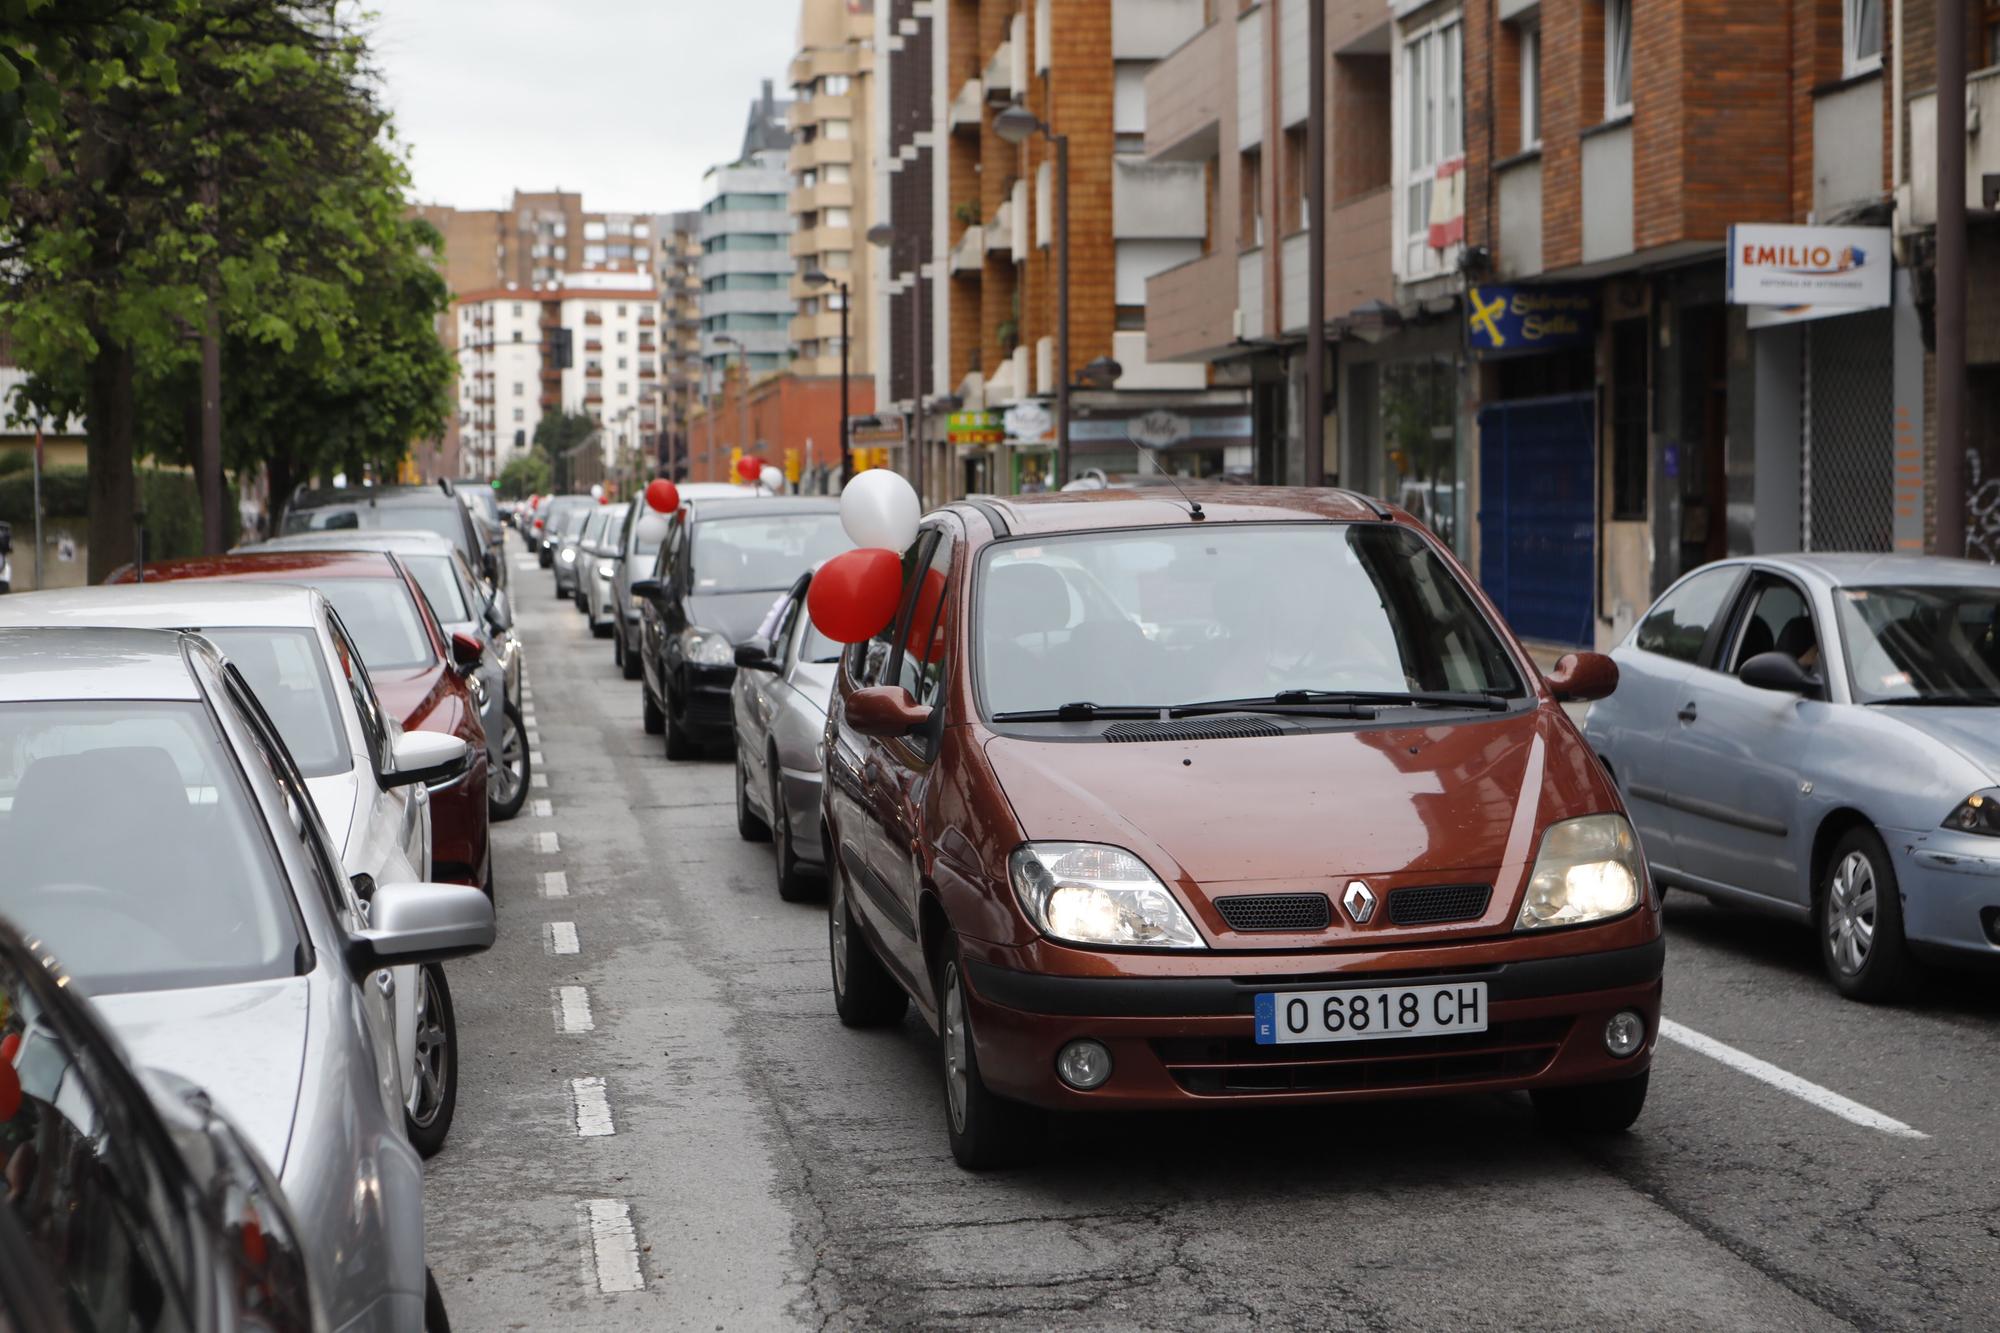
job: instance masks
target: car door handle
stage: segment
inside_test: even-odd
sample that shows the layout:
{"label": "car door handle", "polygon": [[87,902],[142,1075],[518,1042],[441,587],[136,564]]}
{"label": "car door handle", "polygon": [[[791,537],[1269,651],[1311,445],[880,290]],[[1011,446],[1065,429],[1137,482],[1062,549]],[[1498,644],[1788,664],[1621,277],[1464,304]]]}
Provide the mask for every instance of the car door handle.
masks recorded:
{"label": "car door handle", "polygon": [[1678,719],[1684,723],[1694,723],[1697,719],[1697,710],[1695,704],[1691,701],[1680,709],[1677,714]]}

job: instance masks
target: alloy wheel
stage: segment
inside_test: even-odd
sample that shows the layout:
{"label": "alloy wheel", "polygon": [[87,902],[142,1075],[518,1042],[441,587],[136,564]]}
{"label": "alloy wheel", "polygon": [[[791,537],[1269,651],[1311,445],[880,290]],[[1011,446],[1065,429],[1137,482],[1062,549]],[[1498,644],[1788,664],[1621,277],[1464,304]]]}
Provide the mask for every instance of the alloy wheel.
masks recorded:
{"label": "alloy wheel", "polygon": [[963,992],[956,960],[946,963],[944,975],[944,1013],[943,1017],[945,1077],[950,1111],[954,1128],[962,1133],[966,1126],[968,1041]]}
{"label": "alloy wheel", "polygon": [[1876,921],[1877,893],[1873,867],[1866,855],[1857,850],[1849,853],[1836,868],[1829,885],[1825,925],[1832,959],[1840,970],[1851,975],[1860,972],[1866,963],[1873,944]]}
{"label": "alloy wheel", "polygon": [[448,1038],[442,1022],[441,1010],[430,968],[419,968],[415,1020],[415,1077],[405,1108],[414,1124],[427,1129],[437,1118],[446,1100],[446,1059]]}
{"label": "alloy wheel", "polygon": [[503,712],[503,726],[500,762],[493,779],[496,789],[493,794],[492,804],[503,807],[511,803],[525,781],[527,761],[525,739],[514,719]]}

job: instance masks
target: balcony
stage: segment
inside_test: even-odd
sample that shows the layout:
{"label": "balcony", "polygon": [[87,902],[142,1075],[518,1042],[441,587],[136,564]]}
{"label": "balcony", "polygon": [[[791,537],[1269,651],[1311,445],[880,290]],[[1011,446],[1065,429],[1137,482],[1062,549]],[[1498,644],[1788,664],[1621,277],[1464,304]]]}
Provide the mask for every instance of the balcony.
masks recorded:
{"label": "balcony", "polygon": [[1145,75],[1145,153],[1155,162],[1203,162],[1219,153],[1221,120],[1225,103],[1234,80],[1232,28],[1228,21],[1217,21],[1153,66]]}
{"label": "balcony", "polygon": [[966,131],[977,134],[983,123],[985,112],[982,81],[976,77],[967,80],[951,103],[947,113],[948,127],[954,133]]}
{"label": "balcony", "polygon": [[852,165],[854,158],[855,141],[851,139],[830,139],[822,136],[809,143],[794,144],[788,157],[788,169],[795,174],[832,164]]}
{"label": "balcony", "polygon": [[1204,168],[1198,164],[1117,160],[1113,167],[1113,235],[1118,240],[1202,240],[1208,225]]}
{"label": "balcony", "polygon": [[849,182],[822,182],[813,186],[794,189],[788,196],[788,210],[794,214],[813,213],[829,207],[852,207],[854,202],[854,186]]}
{"label": "balcony", "polygon": [[[1983,176],[2000,172],[2000,134],[1992,131],[2000,122],[2000,66],[1972,73],[1967,80],[1966,208],[1977,212],[1986,209],[1981,194]],[[1937,140],[1935,91],[1909,99],[1910,152],[1905,159],[1910,199],[1909,224],[1917,228],[1935,227],[1937,216],[1936,148]]]}
{"label": "balcony", "polygon": [[837,339],[841,333],[840,312],[822,310],[812,315],[801,314],[795,316],[790,322],[789,330],[792,341],[797,343]]}
{"label": "balcony", "polygon": [[597,339],[588,339],[584,345],[585,352],[600,352],[603,350],[601,340]]}
{"label": "balcony", "polygon": [[984,228],[985,247],[988,253],[1001,253],[1011,250],[1013,238],[1013,208],[1011,199],[1002,201],[993,218]]}
{"label": "balcony", "polygon": [[956,275],[979,275],[983,270],[985,251],[983,227],[975,224],[966,228],[958,243],[952,249],[950,260],[950,272]]}
{"label": "balcony", "polygon": [[851,227],[828,227],[822,226],[794,233],[791,238],[790,253],[794,258],[813,257],[823,253],[835,251],[852,251],[856,243]]}
{"label": "balcony", "polygon": [[601,315],[596,313],[586,312],[582,322],[586,325],[601,325],[603,321]]}
{"label": "balcony", "polygon": [[1203,0],[1111,0],[1112,56],[1114,60],[1157,60],[1168,56],[1203,28]]}
{"label": "balcony", "polygon": [[986,99],[990,104],[1003,104],[1013,101],[1017,93],[1024,91],[1015,86],[1014,73],[1014,46],[1011,39],[1002,42],[985,68],[981,81]]}

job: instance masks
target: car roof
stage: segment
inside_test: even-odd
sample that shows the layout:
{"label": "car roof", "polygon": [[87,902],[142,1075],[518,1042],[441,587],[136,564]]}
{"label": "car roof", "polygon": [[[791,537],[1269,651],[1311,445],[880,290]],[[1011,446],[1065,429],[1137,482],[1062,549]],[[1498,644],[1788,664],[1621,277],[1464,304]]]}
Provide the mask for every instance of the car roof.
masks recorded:
{"label": "car roof", "polygon": [[962,503],[997,510],[1013,534],[1041,534],[1174,525],[1191,521],[1187,501],[1199,502],[1206,522],[1240,523],[1315,520],[1346,522],[1408,519],[1392,506],[1341,489],[1196,485],[1189,484],[1179,490],[1147,486],[1142,489],[1114,486],[1103,489],[1005,497],[975,496]]}
{"label": "car roof", "polygon": [[202,696],[184,654],[191,636],[157,629],[10,627],[0,629],[0,702],[42,702],[84,700],[196,700]]}
{"label": "car roof", "polygon": [[397,554],[449,555],[460,549],[451,538],[430,531],[390,529],[361,530],[343,529],[289,534],[239,546],[230,554],[248,554],[293,551],[336,551],[391,552]]}
{"label": "car roof", "polygon": [[688,504],[696,521],[719,518],[768,515],[774,512],[805,514],[826,513],[837,514],[839,510],[839,497],[805,496],[766,496],[768,497],[714,498],[696,497]]}
{"label": "car roof", "polygon": [[300,493],[287,506],[289,510],[368,505],[402,505],[422,502],[440,505],[457,502],[455,494],[434,486],[375,486],[318,488]]}
{"label": "car roof", "polygon": [[1783,567],[1805,576],[1815,577],[1832,586],[1926,585],[1941,586],[2000,586],[2000,567],[1980,561],[1913,554],[1849,552],[1814,553],[1760,555],[1748,558],[1758,564]]}
{"label": "car roof", "polygon": [[294,584],[178,581],[169,583],[126,584],[33,592],[0,598],[0,626],[61,626],[75,628],[95,626],[159,629],[198,628],[313,628],[318,624],[321,594],[310,588]]}
{"label": "car roof", "polygon": [[[277,581],[308,575],[315,579],[330,578],[401,577],[393,557],[384,552],[350,551],[280,551],[192,557],[159,562],[148,562],[143,569],[146,581],[165,581],[195,579],[263,579]],[[131,581],[130,566],[114,575],[122,581]]]}

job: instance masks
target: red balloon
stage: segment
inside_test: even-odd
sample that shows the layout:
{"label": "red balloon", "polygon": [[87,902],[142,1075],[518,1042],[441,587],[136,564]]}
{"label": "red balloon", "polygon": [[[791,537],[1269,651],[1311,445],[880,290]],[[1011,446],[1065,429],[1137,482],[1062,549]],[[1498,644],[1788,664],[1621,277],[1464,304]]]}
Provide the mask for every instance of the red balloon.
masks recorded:
{"label": "red balloon", "polygon": [[935,663],[943,656],[947,637],[946,617],[941,610],[946,589],[944,574],[933,567],[925,572],[917,591],[915,604],[906,637],[906,650],[926,663]]}
{"label": "red balloon", "polygon": [[838,643],[856,643],[870,639],[887,627],[895,616],[902,594],[902,565],[900,553],[879,548],[853,549],[831,559],[814,576],[808,589],[808,612],[816,629]]}
{"label": "red balloon", "polygon": [[737,461],[736,469],[739,477],[745,482],[756,483],[761,477],[764,465],[762,460],[754,456],[745,455]]}
{"label": "red balloon", "polygon": [[20,1034],[16,1032],[11,1032],[0,1038],[0,1060],[12,1064],[16,1058],[21,1042]]}
{"label": "red balloon", "polygon": [[646,499],[650,508],[664,514],[670,514],[678,510],[680,502],[677,486],[669,479],[659,478],[650,482],[646,490]]}
{"label": "red balloon", "polygon": [[19,1110],[23,1099],[23,1092],[17,1071],[11,1062],[0,1062],[0,1121],[11,1120]]}

